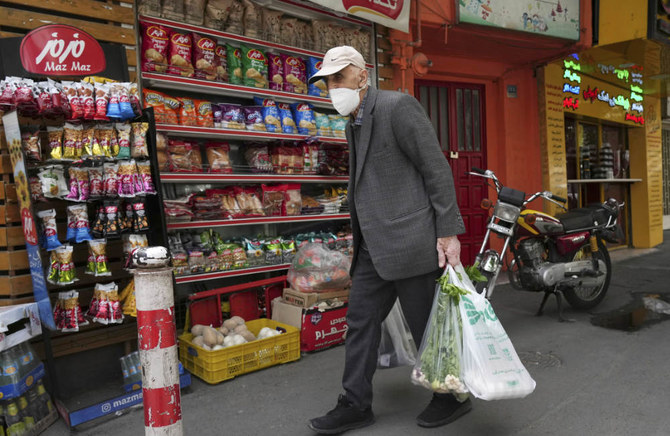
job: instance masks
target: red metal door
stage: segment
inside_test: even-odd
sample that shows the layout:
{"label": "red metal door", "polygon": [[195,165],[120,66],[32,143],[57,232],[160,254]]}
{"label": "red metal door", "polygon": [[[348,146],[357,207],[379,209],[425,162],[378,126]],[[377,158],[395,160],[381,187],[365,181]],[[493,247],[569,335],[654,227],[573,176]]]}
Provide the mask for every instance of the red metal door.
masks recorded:
{"label": "red metal door", "polygon": [[484,122],[484,87],[479,85],[444,82],[415,81],[415,94],[430,118],[439,140],[443,151],[452,169],[456,186],[459,206],[466,228],[466,234],[459,236],[462,248],[461,257],[465,265],[472,264],[479,249],[484,235],[488,213],[480,208],[481,200],[487,196],[487,186],[482,178],[471,176],[467,174],[471,167],[486,168],[486,144]]}

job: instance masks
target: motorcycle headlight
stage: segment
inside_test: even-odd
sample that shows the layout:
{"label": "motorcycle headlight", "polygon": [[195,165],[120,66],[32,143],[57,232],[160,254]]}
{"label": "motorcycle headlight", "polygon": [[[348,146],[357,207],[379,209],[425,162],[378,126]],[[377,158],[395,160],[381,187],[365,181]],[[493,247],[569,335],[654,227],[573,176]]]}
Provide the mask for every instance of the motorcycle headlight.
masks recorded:
{"label": "motorcycle headlight", "polygon": [[517,219],[520,213],[520,208],[506,203],[497,202],[494,209],[494,216],[504,221],[514,223]]}

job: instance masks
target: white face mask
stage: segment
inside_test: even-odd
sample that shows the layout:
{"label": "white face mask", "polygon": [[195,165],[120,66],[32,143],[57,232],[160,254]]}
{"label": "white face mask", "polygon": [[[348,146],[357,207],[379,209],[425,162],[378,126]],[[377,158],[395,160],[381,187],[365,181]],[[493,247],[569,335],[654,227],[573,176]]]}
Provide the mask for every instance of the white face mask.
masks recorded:
{"label": "white face mask", "polygon": [[334,88],[329,90],[332,103],[334,107],[341,116],[349,116],[358,106],[360,102],[359,94],[364,88],[355,89],[345,88]]}

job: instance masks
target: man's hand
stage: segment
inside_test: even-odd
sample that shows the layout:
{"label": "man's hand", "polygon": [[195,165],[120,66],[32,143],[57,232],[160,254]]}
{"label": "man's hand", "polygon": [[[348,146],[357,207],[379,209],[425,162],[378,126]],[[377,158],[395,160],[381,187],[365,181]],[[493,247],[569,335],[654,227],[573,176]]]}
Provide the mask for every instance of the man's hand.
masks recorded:
{"label": "man's hand", "polygon": [[460,264],[460,255],[461,247],[457,236],[450,236],[437,239],[437,248],[439,264],[440,269],[446,267],[446,261],[454,267]]}

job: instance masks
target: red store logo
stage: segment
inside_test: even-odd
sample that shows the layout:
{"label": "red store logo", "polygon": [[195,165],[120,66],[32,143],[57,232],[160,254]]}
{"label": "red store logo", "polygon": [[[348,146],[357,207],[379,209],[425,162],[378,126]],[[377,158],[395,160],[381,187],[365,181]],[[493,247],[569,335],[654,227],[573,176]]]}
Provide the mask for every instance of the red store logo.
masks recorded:
{"label": "red store logo", "polygon": [[42,75],[55,76],[90,75],[104,71],[106,67],[105,55],[97,40],[87,33],[74,27],[65,25],[46,25],[29,32],[23,39],[20,48],[20,55],[23,68],[29,72]]}
{"label": "red store logo", "polygon": [[391,19],[396,20],[402,11],[404,4],[404,0],[385,0],[381,1],[359,0],[342,0],[342,4],[347,11],[352,14],[361,11],[383,16]]}

